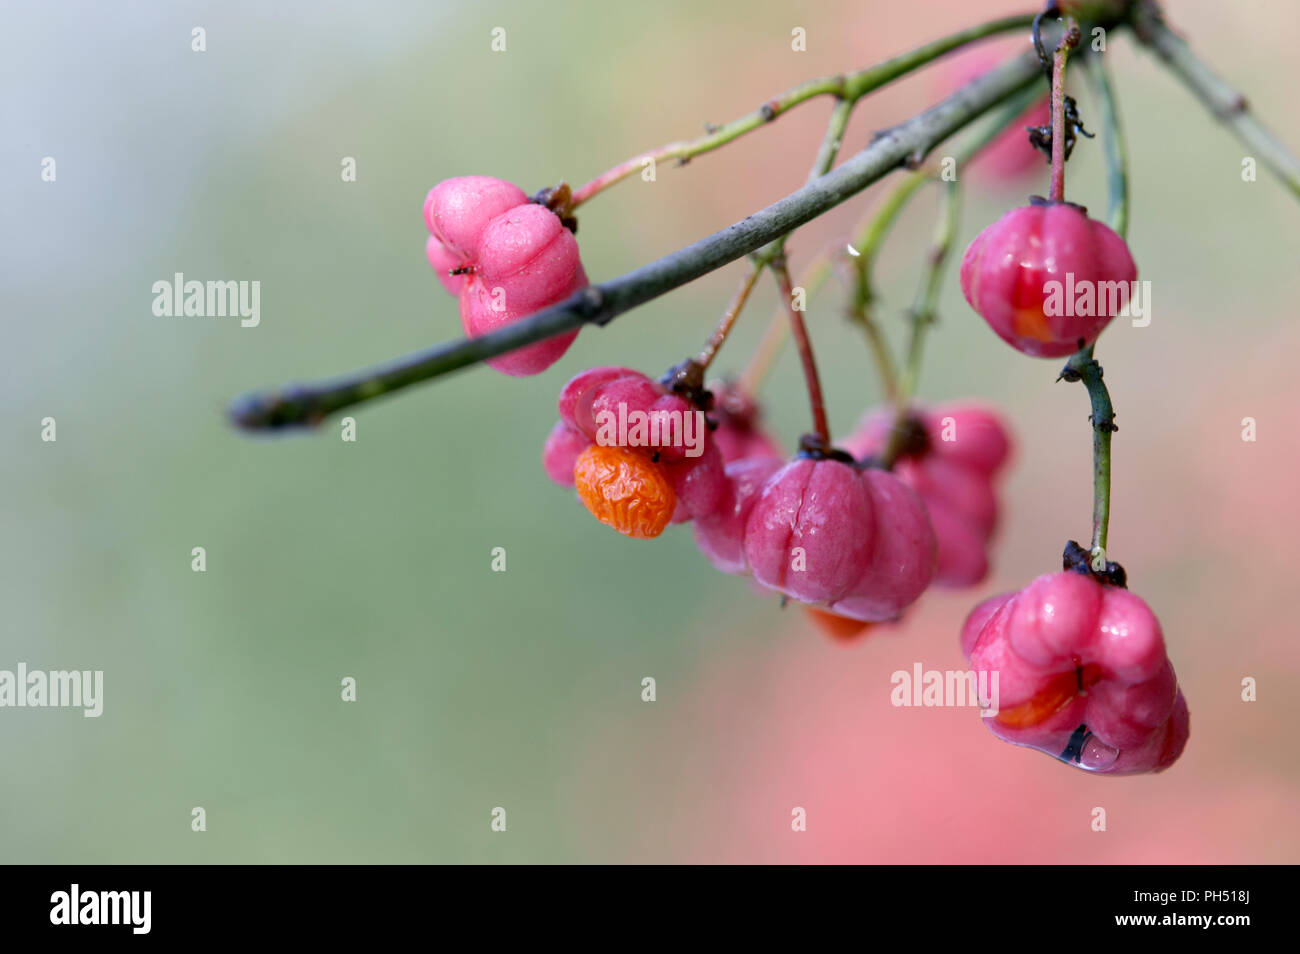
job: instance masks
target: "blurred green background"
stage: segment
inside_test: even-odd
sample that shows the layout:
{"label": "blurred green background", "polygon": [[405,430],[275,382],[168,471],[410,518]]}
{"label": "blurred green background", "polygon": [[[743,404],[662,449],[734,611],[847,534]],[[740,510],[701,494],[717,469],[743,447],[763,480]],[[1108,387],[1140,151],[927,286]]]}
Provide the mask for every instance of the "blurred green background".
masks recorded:
{"label": "blurred green background", "polygon": [[[238,392],[338,373],[460,334],[456,311],[424,260],[423,195],[443,177],[485,173],[535,188],[585,181],[626,156],[732,118],[799,80],[865,65],[990,15],[1027,9],[1014,3],[463,3],[58,3],[3,7],[0,56],[10,72],[3,103],[3,532],[1,668],[103,669],[105,712],[0,709],[0,860],[14,862],[335,862],[791,860],[994,861],[1297,861],[1295,722],[1296,425],[1297,204],[1267,174],[1243,184],[1240,147],[1127,36],[1113,37],[1111,64],[1132,149],[1134,254],[1155,295],[1151,328],[1114,327],[1098,346],[1119,414],[1111,549],[1162,619],[1192,713],[1192,740],[1180,764],[1156,779],[1095,779],[995,741],[971,712],[892,710],[887,701],[894,668],[961,666],[956,627],[974,601],[1055,568],[1064,539],[1088,532],[1089,446],[1083,390],[1053,382],[1057,367],[1013,354],[968,310],[950,270],[922,381],[926,397],[980,396],[1004,406],[1020,437],[992,579],[976,593],[932,593],[906,625],[848,647],[832,644],[798,614],[711,570],[683,528],[650,543],[617,538],[543,477],[539,456],[562,382],[586,366],[617,362],[657,373],[700,346],[741,274],[735,265],[582,336],[557,367],[524,381],[476,368],[357,411],[357,442],[343,443],[335,420],[309,436],[253,440],[228,428],[223,407]],[[582,209],[579,240],[593,281],[620,274],[733,222],[801,185],[830,107],[817,101],[719,152],[617,187]],[[1194,0],[1171,4],[1171,18],[1293,146],[1295,7],[1285,0],[1234,6]],[[844,433],[880,391],[833,283],[809,312],[835,429]],[[190,278],[261,281],[261,320],[154,318],[152,284],[180,271]],[[930,194],[912,206],[881,261],[886,321],[897,342],[935,210]],[[846,137],[845,155],[945,92],[941,65],[862,103]],[[798,363],[786,352],[767,386],[768,419],[789,447],[807,424]],[[1006,189],[972,178],[964,198],[961,241],[1046,182],[1046,171]],[[843,235],[882,192],[877,186],[790,241],[794,267]],[[742,368],[777,299],[766,281],[719,361],[724,371]],[[1103,152],[1086,142],[1070,165],[1070,198],[1105,209]],[[1090,833],[1088,811],[1111,805],[1112,832]],[[790,805],[809,807],[809,832],[789,832]],[[1242,675],[1260,679],[1260,702],[1239,702]],[[1259,444],[1239,440],[1244,415],[1259,419]],[[642,677],[658,680],[658,702],[641,702]],[[43,417],[57,418],[57,443],[39,440]],[[357,679],[357,703],[339,700],[344,676]],[[207,548],[207,572],[190,571],[194,546]],[[190,831],[192,807],[207,810],[207,832]],[[340,181],[342,158],[356,158],[357,182]],[[507,572],[491,572],[492,548],[506,548]],[[807,29],[807,52],[790,50],[793,27]],[[508,831],[490,831],[495,806],[507,809]],[[506,28],[507,51],[491,52],[492,28]],[[191,51],[193,27],[206,29],[207,52]],[[44,156],[57,160],[56,182],[39,177]]]}

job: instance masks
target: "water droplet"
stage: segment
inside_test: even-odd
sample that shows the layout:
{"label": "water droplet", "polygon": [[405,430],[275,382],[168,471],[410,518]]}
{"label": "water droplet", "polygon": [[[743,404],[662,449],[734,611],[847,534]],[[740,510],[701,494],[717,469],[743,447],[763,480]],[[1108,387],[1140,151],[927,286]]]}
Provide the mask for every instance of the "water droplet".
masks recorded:
{"label": "water droplet", "polygon": [[1104,743],[1094,735],[1090,735],[1084,744],[1078,763],[1080,767],[1090,771],[1101,771],[1113,766],[1121,754],[1119,750]]}

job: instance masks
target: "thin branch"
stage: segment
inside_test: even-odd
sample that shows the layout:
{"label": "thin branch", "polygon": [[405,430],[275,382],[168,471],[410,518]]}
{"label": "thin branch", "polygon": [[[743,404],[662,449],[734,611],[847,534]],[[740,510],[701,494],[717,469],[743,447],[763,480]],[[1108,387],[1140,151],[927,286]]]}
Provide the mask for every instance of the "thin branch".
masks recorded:
{"label": "thin branch", "polygon": [[769,100],[753,112],[715,129],[695,140],[675,142],[631,158],[608,170],[575,191],[569,209],[574,209],[607,188],[642,170],[648,161],[676,160],[679,164],[716,149],[772,121],[792,108],[822,95],[833,95],[851,104],[871,92],[964,45],[1007,32],[1024,29],[1032,23],[1033,15],[1021,15],[1003,18],[963,30],[877,65],[856,72],[815,79],[795,87]]}
{"label": "thin branch", "polygon": [[813,350],[801,312],[794,304],[792,285],[785,259],[781,258],[771,264],[771,268],[784,301],[791,330],[804,372],[815,433],[822,447],[830,448],[830,434],[822,389]]}
{"label": "thin branch", "polygon": [[1093,525],[1091,553],[1093,570],[1105,569],[1110,507],[1111,473],[1111,435],[1117,429],[1113,422],[1115,416],[1109,393],[1104,381],[1102,368],[1094,357],[1094,346],[1090,346],[1078,352],[1069,359],[1058,380],[1083,381],[1088,392],[1091,406],[1090,420],[1093,433],[1094,482]]}
{"label": "thin branch", "polygon": [[957,233],[960,188],[956,180],[943,183],[945,187],[940,199],[940,209],[933,242],[925,262],[914,305],[909,315],[911,328],[907,353],[899,391],[894,402],[896,420],[882,458],[883,467],[891,467],[901,451],[907,431],[906,422],[918,388],[926,334],[935,319],[945,266],[950,257]]}
{"label": "thin branch", "polygon": [[708,369],[722,345],[726,340],[735,324],[736,319],[746,303],[762,269],[761,265],[755,263],[749,268],[729,303],[726,310],[695,361],[704,369]]}
{"label": "thin branch", "polygon": [[919,165],[934,146],[1039,77],[1038,56],[1030,51],[977,78],[935,106],[879,134],[870,145],[837,168],[777,202],[716,233],[620,277],[583,290],[524,319],[480,337],[444,343],[335,380],[247,395],[234,401],[228,413],[233,423],[246,429],[263,430],[316,424],[332,413],[589,324],[604,325],[617,316],[754,251],[837,206],[901,165]]}
{"label": "thin branch", "polygon": [[1096,89],[1106,131],[1104,146],[1107,161],[1109,198],[1108,221],[1111,228],[1123,238],[1127,238],[1130,202],[1127,149],[1126,139],[1119,117],[1117,105],[1104,57],[1093,57],[1086,61],[1089,67],[1087,71]]}
{"label": "thin branch", "polygon": [[1144,43],[1158,54],[1169,68],[1182,82],[1230,132],[1281,179],[1296,195],[1300,197],[1300,159],[1259,122],[1249,108],[1246,98],[1219,76],[1193,52],[1184,40],[1168,28],[1155,5],[1143,3],[1139,6],[1134,22],[1135,32]]}
{"label": "thin branch", "polygon": [[1064,202],[1066,148],[1065,96],[1064,85],[1066,64],[1070,53],[1080,40],[1080,32],[1073,18],[1067,17],[1065,31],[1056,48],[1053,64],[1051,110],[1052,119],[1051,176],[1049,199],[1054,202]]}

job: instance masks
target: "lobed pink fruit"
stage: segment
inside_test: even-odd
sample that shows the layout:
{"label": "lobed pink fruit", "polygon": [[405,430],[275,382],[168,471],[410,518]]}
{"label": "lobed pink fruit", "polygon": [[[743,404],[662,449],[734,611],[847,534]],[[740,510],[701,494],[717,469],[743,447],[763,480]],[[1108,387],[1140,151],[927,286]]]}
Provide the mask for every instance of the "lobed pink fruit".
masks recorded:
{"label": "lobed pink fruit", "polygon": [[[621,367],[596,367],[579,373],[563,387],[557,401],[560,418],[547,440],[542,456],[549,475],[558,483],[573,483],[560,478],[568,467],[571,472],[575,459],[593,445],[606,446],[617,445],[620,404],[625,421],[634,410],[647,414],[645,435],[636,435],[630,429],[624,438],[660,436],[660,441],[628,445],[624,448],[645,458],[673,489],[675,503],[670,522],[677,523],[712,515],[727,504],[728,483],[723,459],[698,411],[685,398],[672,393],[637,370]],[[689,416],[693,430],[690,441],[681,426]],[[660,421],[658,431],[651,433],[649,421]],[[668,421],[679,422],[671,427],[665,426]]]}
{"label": "lobed pink fruit", "polygon": [[558,401],[558,408],[561,418],[573,426],[578,427],[575,412],[577,403],[586,391],[597,384],[602,384],[620,377],[644,375],[632,369],[619,366],[599,366],[582,371],[565,384],[560,393]]}
{"label": "lobed pink fruit", "polygon": [[[448,179],[431,189],[424,204],[424,217],[432,237],[426,243],[426,256],[445,288],[459,299],[462,328],[470,338],[494,331],[566,298],[589,284],[573,235],[550,208],[531,202],[519,188],[500,179],[474,176]],[[487,360],[488,365],[511,376],[532,375],[546,369],[561,357],[578,334],[576,330]],[[465,267],[466,274],[452,276],[449,271]]]}
{"label": "lobed pink fruit", "polygon": [[993,410],[977,403],[961,401],[948,403],[930,408],[919,408],[918,412],[930,439],[931,452],[936,456],[947,458],[971,468],[987,477],[994,477],[1008,461],[1012,450],[1012,443],[1007,429],[1000,416]]}
{"label": "lobed pink fruit", "polygon": [[740,574],[749,571],[744,545],[745,528],[750,514],[768,479],[783,467],[785,462],[773,455],[749,458],[728,462],[725,467],[726,487],[718,507],[710,514],[696,518],[694,526],[697,545],[714,566],[723,573]]}
{"label": "lobed pink fruit", "polygon": [[[618,421],[628,421],[630,439],[637,415],[645,415],[645,434],[638,436],[646,442],[640,446],[658,453],[660,460],[670,463],[685,460],[701,439],[708,443],[707,427],[693,405],[683,397],[667,392],[663,386],[639,372],[631,371],[615,376],[594,375],[580,390],[575,388],[568,398],[574,424],[596,441],[608,443],[617,437]],[[686,430],[688,414],[692,431],[688,442]],[[566,399],[562,393],[562,406]]]}
{"label": "lobed pink fruit", "polygon": [[984,675],[991,692],[993,672],[997,674],[996,715],[986,720],[993,734],[1011,743],[1033,747],[1080,768],[1104,774],[1127,774],[1162,771],[1179,758],[1190,731],[1187,707],[1168,657],[1158,619],[1141,599],[1124,589],[1102,584],[1090,576],[1070,571],[1040,576],[1021,591],[987,600],[974,609],[964,625],[960,639],[973,671]]}
{"label": "lobed pink fruit", "polygon": [[528,203],[528,198],[522,190],[507,181],[483,176],[467,176],[444,180],[429,191],[424,204],[424,218],[430,234],[444,245],[450,255],[459,259],[459,264],[468,264],[476,259],[480,239],[489,222],[497,216]]}
{"label": "lobed pink fruit", "polygon": [[529,203],[507,211],[491,219],[482,231],[474,258],[475,268],[474,278],[488,289],[502,288],[507,308],[518,311],[532,311],[565,298],[587,284],[574,234],[564,227],[556,214],[543,206]]}
{"label": "lobed pink fruit", "polygon": [[[462,328],[468,337],[478,337],[514,323],[537,309],[518,310],[508,306],[505,299],[498,296],[474,276],[470,276],[461,292],[459,302]],[[485,363],[496,370],[509,376],[529,376],[543,372],[561,358],[578,335],[576,330],[487,359]],[[586,275],[580,268],[573,291],[585,286]]]}
{"label": "lobed pink fruit", "polygon": [[574,487],[574,466],[579,455],[592,444],[587,436],[564,420],[559,420],[548,436],[543,449],[543,466],[549,478],[560,486]]}
{"label": "lobed pink fruit", "polygon": [[873,535],[874,545],[866,569],[853,586],[847,597],[833,604],[831,608],[836,614],[863,621],[876,622],[894,619],[923,593],[933,578],[936,558],[936,537],[924,506],[914,491],[895,475],[881,469],[869,468],[860,475],[872,499],[875,524]]}
{"label": "lobed pink fruit", "polygon": [[741,391],[739,387],[725,382],[715,382],[709,385],[715,399],[711,417],[718,423],[712,434],[726,462],[753,457],[771,456],[782,457],[778,444],[762,430],[761,414],[754,399]]}
{"label": "lobed pink fruit", "polygon": [[934,581],[937,585],[956,588],[974,586],[986,578],[990,568],[988,552],[989,537],[979,532],[971,522],[944,501],[923,498],[937,542],[937,553]]}
{"label": "lobed pink fruit", "polygon": [[724,460],[716,445],[707,439],[702,454],[697,457],[683,457],[675,461],[666,461],[661,465],[664,472],[671,482],[677,495],[677,507],[670,522],[677,523],[708,516],[720,510],[726,502],[728,486]]}
{"label": "lobed pink fruit", "polygon": [[[991,483],[1011,454],[1011,440],[996,413],[968,402],[957,402],[918,410],[914,413],[923,430],[922,448],[896,461],[894,473],[918,494],[929,516],[937,543],[934,583],[958,588],[978,583],[989,573],[987,549],[998,520],[998,503]],[[865,414],[858,428],[843,446],[857,457],[876,456],[883,452],[897,417],[892,409],[879,409]]]}
{"label": "lobed pink fruit", "polygon": [[953,512],[961,515],[985,541],[991,538],[998,520],[998,505],[991,483],[987,477],[934,452],[920,459],[901,459],[896,465],[896,473],[927,502],[943,503]]}
{"label": "lobed pink fruit", "polygon": [[876,519],[870,493],[855,466],[831,459],[796,458],[769,478],[747,519],[744,532],[745,557],[757,582],[803,602],[832,604],[846,597],[868,569],[875,541]]}
{"label": "lobed pink fruit", "polygon": [[451,275],[450,271],[461,266],[465,263],[451,252],[447,248],[443,243],[434,236],[430,236],[426,243],[426,254],[429,262],[446,290],[454,296],[459,296],[466,283],[466,275]]}
{"label": "lobed pink fruit", "polygon": [[[963,255],[961,281],[964,297],[1001,338],[1023,353],[1040,357],[1063,357],[1094,341],[1128,300],[1129,283],[1136,279],[1137,270],[1125,241],[1103,223],[1090,219],[1079,207],[1061,202],[1015,208],[980,232]],[[1069,295],[1070,281],[1076,290],[1092,288],[1092,302],[1077,307],[1078,294]],[[1060,292],[1052,297],[1047,286],[1050,281],[1060,283]]]}

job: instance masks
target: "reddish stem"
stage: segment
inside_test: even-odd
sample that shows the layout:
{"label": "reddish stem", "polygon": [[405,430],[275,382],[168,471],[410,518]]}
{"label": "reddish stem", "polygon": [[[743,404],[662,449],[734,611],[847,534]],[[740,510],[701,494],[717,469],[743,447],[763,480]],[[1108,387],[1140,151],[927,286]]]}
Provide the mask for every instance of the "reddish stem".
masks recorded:
{"label": "reddish stem", "polygon": [[746,302],[757,280],[761,268],[751,264],[746,274],[729,303],[726,310],[697,358],[697,363],[705,369],[709,367],[734,325],[736,319]]}
{"label": "reddish stem", "polygon": [[788,311],[793,338],[802,363],[808,391],[813,420],[814,431],[825,447],[830,447],[830,435],[819,376],[811,344],[800,311],[795,308],[793,302],[793,290],[788,270],[782,257],[771,266]]}
{"label": "reddish stem", "polygon": [[1049,199],[1054,202],[1064,201],[1065,178],[1065,80],[1065,68],[1070,50],[1079,42],[1081,36],[1075,19],[1067,17],[1065,21],[1065,32],[1058,44],[1054,55],[1051,101],[1052,127],[1052,157]]}

